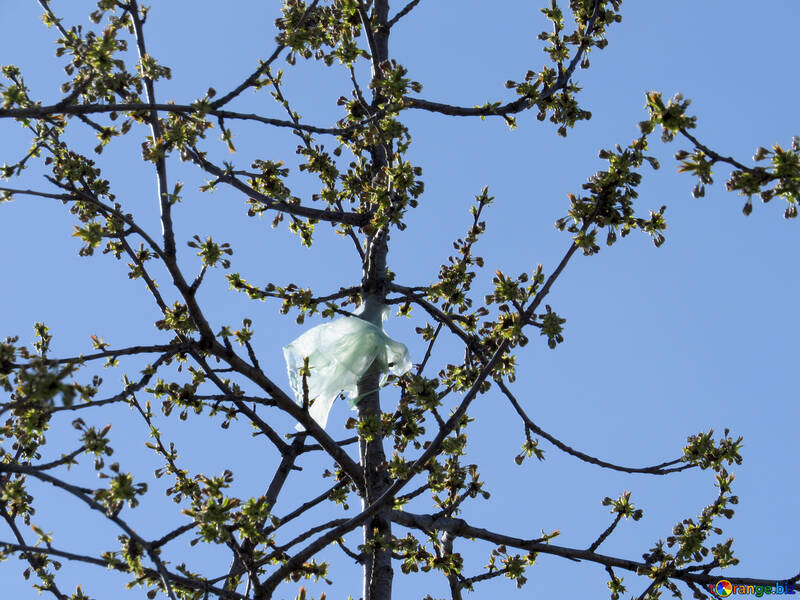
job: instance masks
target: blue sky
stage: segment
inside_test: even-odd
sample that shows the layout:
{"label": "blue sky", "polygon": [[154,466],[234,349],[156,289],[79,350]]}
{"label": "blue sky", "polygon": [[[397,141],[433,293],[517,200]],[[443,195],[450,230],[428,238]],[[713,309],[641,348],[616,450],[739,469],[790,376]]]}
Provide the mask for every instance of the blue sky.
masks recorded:
{"label": "blue sky", "polygon": [[[660,172],[645,171],[639,206],[643,212],[667,204],[667,243],[657,250],[644,235],[633,235],[594,257],[576,257],[547,300],[566,319],[565,342],[552,351],[538,338],[519,353],[516,393],[535,422],[573,447],[615,463],[641,467],[678,457],[687,436],[711,428],[744,436],[744,464],[734,469],[740,502],[733,520],[724,524],[742,564],[724,574],[778,579],[797,572],[798,416],[796,377],[797,222],[785,221],[780,199],[742,216],[743,199],[724,191],[724,170],[704,199],[691,199],[692,179],[678,174],[672,156],[683,144],[662,145],[655,135],[652,151],[663,163]],[[583,106],[594,114],[561,139],[532,113],[522,113],[513,133],[498,119],[467,119],[409,111],[405,117],[413,138],[410,159],[423,167],[426,191],[405,232],[392,234],[389,266],[406,286],[430,283],[468,225],[471,200],[487,184],[497,201],[486,212],[488,229],[476,252],[487,260],[474,288],[479,299],[497,268],[514,275],[541,265],[550,272],[571,241],[552,224],[568,210],[567,196],[603,165],[596,152],[636,137],[646,91],[683,92],[698,118],[697,137],[710,147],[748,162],[757,146],[788,145],[799,130],[796,103],[800,86],[793,70],[798,6],[792,1],[706,3],[678,0],[670,3],[630,2],[623,5],[623,23],[610,28],[608,49],[591,54],[592,69],[577,73]],[[646,512],[640,523],[624,522],[599,551],[636,560],[681,519],[695,516],[717,496],[710,473],[691,472],[661,478],[621,475],[579,462],[542,442],[547,461],[514,464],[524,430],[501,395],[490,393],[473,403],[470,461],[479,462],[492,500],[465,505],[462,517],[477,526],[531,538],[560,529],[559,546],[587,547],[612,519],[600,500],[632,489],[632,501]],[[123,265],[104,255],[80,259],[71,216],[58,202],[22,197],[0,207],[0,336],[18,335],[29,344],[34,321],[45,321],[55,336],[54,354],[88,352],[90,334],[100,334],[117,347],[168,340],[151,325],[159,316],[142,283],[128,280]],[[502,85],[545,63],[536,34],[547,26],[537,2],[426,0],[394,30],[389,52],[423,85],[422,98],[468,106],[513,97]],[[233,269],[256,284],[293,282],[323,294],[360,281],[359,265],[351,244],[320,224],[314,247],[306,249],[284,228],[246,217],[243,197],[227,189],[200,195],[203,174],[173,159],[171,178],[185,181],[186,197],[175,213],[178,240],[207,235],[234,244]],[[212,86],[222,93],[238,84],[272,49],[278,2],[237,1],[224,10],[208,1],[153,2],[148,31],[150,52],[173,70],[173,79],[157,89],[158,99],[189,103]],[[188,468],[213,472],[232,467],[239,495],[260,495],[270,476],[273,452],[241,422],[226,432],[204,417],[177,424],[162,419],[164,435],[175,441]],[[42,26],[35,1],[0,0],[0,63],[19,65],[35,97],[54,102],[65,76],[54,54],[55,31]],[[114,423],[111,439],[121,465],[154,484],[141,508],[124,512],[142,535],[155,537],[184,521],[176,506],[159,495],[166,485],[151,477],[158,461],[143,448],[148,430],[126,407],[83,416],[95,424]],[[252,303],[227,290],[221,273],[215,273],[202,296],[215,328],[253,318],[260,363],[288,390],[280,348],[305,330],[278,314],[279,303]],[[485,584],[473,596],[536,597],[606,597],[603,568],[542,555],[521,592],[505,579]],[[125,206],[155,233],[159,230],[152,172],[138,157],[144,129],[111,144],[97,160]],[[37,521],[55,534],[55,547],[93,552],[115,548],[116,533],[92,515],[65,516],[78,506],[52,489],[39,488]],[[339,115],[334,99],[348,92],[348,72],[301,64],[295,72],[287,67],[285,91],[307,122],[329,126]],[[236,123],[237,164],[247,166],[255,158],[282,160],[294,167],[296,138],[286,131]],[[328,462],[309,458],[276,507],[278,515],[321,491],[319,475]],[[65,569],[58,577],[67,591],[80,581],[92,597],[109,597],[120,579],[97,569]],[[358,570],[340,553],[333,553],[335,586],[309,586],[333,599],[360,593]],[[396,597],[446,596],[446,581],[439,575],[401,577],[397,568]],[[0,161],[16,162],[28,145],[19,124],[0,121]],[[423,317],[416,311],[411,320],[393,319],[386,324],[389,335],[408,344],[414,361],[425,351],[413,336]],[[12,598],[36,598],[15,560],[0,564],[0,579]],[[219,574],[228,566],[213,549],[199,546],[180,556],[193,569]],[[230,108],[282,117],[280,108],[264,93],[246,93]],[[55,422],[49,438],[53,457],[77,439],[67,417]],[[66,24],[85,23],[92,2],[53,2]],[[461,543],[469,575],[479,573],[492,546]],[[327,428],[337,438],[349,413],[345,403],[336,403]],[[37,166],[12,186],[49,190]],[[445,343],[434,356],[437,366],[460,357],[457,343]],[[220,160],[229,158],[213,129],[205,145]],[[75,144],[91,153],[93,138],[73,125]],[[631,594],[641,593],[648,581],[622,572]],[[294,190],[300,196],[313,194],[312,180],[297,176]],[[190,276],[199,265],[181,241],[182,262]],[[91,469],[77,469],[70,476],[94,487]],[[330,505],[316,514],[321,521],[342,514]],[[107,391],[118,385],[120,373],[106,372]],[[297,586],[287,585],[277,597],[292,598]],[[276,415],[269,415],[288,432],[292,424]],[[144,598],[142,589],[113,596]]]}

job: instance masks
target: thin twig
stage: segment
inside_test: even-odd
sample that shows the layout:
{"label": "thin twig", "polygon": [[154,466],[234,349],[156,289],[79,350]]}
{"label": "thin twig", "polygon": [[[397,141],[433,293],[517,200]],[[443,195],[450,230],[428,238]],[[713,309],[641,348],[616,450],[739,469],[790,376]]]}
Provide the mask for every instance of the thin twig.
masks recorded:
{"label": "thin twig", "polygon": [[616,517],[609,527],[601,533],[595,541],[589,546],[588,551],[593,552],[603,543],[614,530],[621,520],[623,515],[622,513],[617,513]]}
{"label": "thin twig", "polygon": [[496,378],[495,382],[506,396],[527,427],[536,434],[546,439],[562,451],[588,463],[613,470],[629,473],[638,473],[660,475],[664,475],[693,468],[694,465],[686,463],[679,467],[667,468],[681,463],[683,459],[676,459],[652,466],[640,468],[628,467],[618,465],[604,461],[574,449],[543,430],[530,419],[512,393],[502,380]]}
{"label": "thin twig", "polygon": [[[277,58],[282,50],[286,47],[285,44],[279,42],[277,46],[269,58],[260,65],[252,74],[233,90],[212,103],[211,105],[213,109],[217,109],[231,101],[245,90],[257,84],[258,79],[270,66]],[[302,26],[308,16],[315,8],[319,0],[313,0],[307,7],[303,14],[299,19],[297,27]]]}
{"label": "thin twig", "polygon": [[[156,161],[159,205],[161,214],[162,232],[165,256],[172,258],[176,255],[175,242],[171,212],[171,201],[168,189],[166,160],[162,154]],[[143,27],[137,0],[129,0],[128,8],[133,24],[139,61],[144,70],[144,62],[148,55],[145,43]],[[151,109],[149,119],[153,143],[163,137],[162,125],[157,111]],[[142,77],[144,81],[147,100],[149,104],[155,105],[156,103],[153,79],[142,72]]]}
{"label": "thin twig", "polygon": [[389,28],[393,27],[398,21],[408,14],[419,4],[421,0],[412,0],[393,17],[388,21],[386,27]]}
{"label": "thin twig", "polygon": [[64,490],[80,500],[94,510],[99,512],[115,524],[133,540],[142,546],[155,565],[163,585],[172,600],[177,600],[171,584],[171,578],[159,557],[150,544],[140,536],[119,516],[109,512],[106,508],[89,496],[87,491],[48,474],[29,467],[4,463],[0,467],[0,472],[20,473],[28,475]]}
{"label": "thin twig", "polygon": [[[420,109],[452,116],[506,116],[527,110],[537,103],[548,100],[565,88],[588,47],[584,40],[579,46],[575,55],[568,66],[551,85],[547,86],[534,100],[526,97],[522,97],[516,100],[497,107],[488,106],[466,107],[434,102],[418,98],[408,97],[403,98],[404,106],[416,109]],[[595,0],[594,12],[587,25],[584,37],[589,39],[593,32],[599,10],[600,0]]]}

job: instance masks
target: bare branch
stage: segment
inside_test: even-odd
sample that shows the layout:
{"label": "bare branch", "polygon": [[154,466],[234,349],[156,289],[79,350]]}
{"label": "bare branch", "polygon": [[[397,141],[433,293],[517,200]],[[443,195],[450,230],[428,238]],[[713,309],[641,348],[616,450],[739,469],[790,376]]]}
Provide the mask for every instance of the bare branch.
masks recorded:
{"label": "bare branch", "polygon": [[[301,433],[288,447],[286,452],[282,453],[282,460],[275,472],[264,497],[264,504],[271,512],[283,487],[304,443],[306,435]],[[250,566],[253,562],[253,552],[255,545],[252,540],[246,539],[235,555],[229,570],[229,578],[225,585],[226,589],[234,589],[234,575],[243,568],[247,566],[250,573],[251,581],[258,582]],[[263,529],[265,521],[260,521],[257,525],[258,530]]]}
{"label": "bare branch", "polygon": [[[283,43],[279,42],[276,48],[267,60],[262,63],[244,82],[231,91],[212,103],[212,107],[216,109],[228,103],[240,94],[247,89],[256,85],[259,78],[269,69],[271,64],[276,60],[282,50],[286,47]],[[308,16],[315,8],[319,0],[313,0],[307,7],[298,22],[298,27],[302,26]]]}
{"label": "bare branch", "polygon": [[283,517],[279,518],[279,524],[266,529],[264,533],[272,533],[281,527],[330,497],[331,493],[345,486],[346,482],[337,482],[336,484],[314,498],[300,505],[294,510]]}
{"label": "bare branch", "polygon": [[197,526],[197,522],[191,522],[181,526],[152,542],[152,546],[156,548],[160,547],[175,539],[184,533],[192,530]]}
{"label": "bare branch", "polygon": [[389,20],[387,24],[387,28],[391,28],[401,19],[408,14],[419,4],[421,0],[412,0],[393,17]]}
{"label": "bare branch", "polygon": [[588,551],[593,552],[602,544],[614,530],[621,520],[624,513],[618,512],[614,520],[610,526],[600,534],[596,540],[589,546]]}
{"label": "bare branch", "polygon": [[528,429],[547,440],[562,451],[588,463],[613,470],[629,473],[638,473],[658,475],[664,475],[692,468],[696,465],[685,463],[678,467],[672,466],[681,463],[683,459],[676,459],[653,466],[640,468],[628,467],[618,465],[604,461],[574,449],[543,430],[530,419],[512,393],[502,380],[496,379],[495,383],[499,386],[523,421]]}
{"label": "bare branch", "polygon": [[[113,350],[105,350],[96,353],[65,358],[57,359],[44,359],[44,363],[53,365],[62,364],[73,364],[105,358],[113,358],[121,356],[142,354],[149,353],[176,353],[186,348],[183,344],[160,344],[162,345],[134,346]],[[11,366],[16,368],[24,365],[11,364]]]}
{"label": "bare branch", "polygon": [[403,294],[404,299],[418,305],[423,309],[440,324],[446,325],[451,332],[462,340],[467,347],[474,351],[476,348],[476,338],[467,333],[455,324],[451,315],[448,315],[431,302],[427,300],[422,296],[412,291],[414,289],[392,283],[388,283],[387,290]]}
{"label": "bare branch", "polygon": [[698,149],[702,151],[715,161],[726,163],[744,172],[766,178],[770,178],[770,174],[762,168],[754,167],[749,167],[730,156],[723,156],[703,144],[694,136],[688,132],[685,128],[681,128],[680,133],[693,144]]}
{"label": "bare branch", "polygon": [[[580,62],[589,45],[584,40],[579,46],[567,68],[562,70],[555,82],[544,88],[534,101],[524,96],[511,102],[495,107],[488,105],[476,107],[467,107],[435,102],[417,98],[407,97],[403,98],[405,106],[409,108],[420,109],[452,116],[506,116],[518,113],[528,109],[540,102],[549,100],[557,93],[566,88],[572,75]],[[595,0],[594,12],[587,25],[584,38],[590,38],[594,29],[599,10],[600,0]]]}
{"label": "bare branch", "polygon": [[136,224],[132,217],[109,205],[101,201],[96,197],[78,189],[68,189],[61,185],[53,178],[45,176],[53,184],[68,190],[67,194],[58,194],[26,189],[22,189],[5,187],[0,186],[0,192],[7,192],[11,194],[18,194],[57,199],[65,202],[86,201],[93,204],[107,213],[120,219],[132,228],[135,233],[144,239],[154,252],[159,256],[163,256],[164,252],[158,244],[142,229]]}
{"label": "bare branch", "polygon": [[[162,230],[165,257],[175,257],[175,243],[171,213],[171,202],[168,189],[166,159],[163,155],[156,159],[159,204],[161,213]],[[129,0],[128,11],[132,19],[134,28],[139,60],[143,70],[145,60],[148,56],[145,44],[143,26],[137,0]],[[153,142],[163,137],[162,125],[157,111],[151,109],[149,119]],[[156,104],[153,80],[143,72],[142,75],[144,80],[147,99],[149,104]]]}
{"label": "bare branch", "polygon": [[[342,446],[351,445],[358,442],[358,436],[353,436],[339,441],[335,442],[338,446]],[[308,444],[302,448],[302,453],[322,450],[324,449],[318,444]]]}
{"label": "bare branch", "polygon": [[85,444],[69,454],[62,456],[62,458],[38,465],[31,465],[31,468],[44,471],[57,467],[64,464],[75,464],[74,459],[86,449]]}

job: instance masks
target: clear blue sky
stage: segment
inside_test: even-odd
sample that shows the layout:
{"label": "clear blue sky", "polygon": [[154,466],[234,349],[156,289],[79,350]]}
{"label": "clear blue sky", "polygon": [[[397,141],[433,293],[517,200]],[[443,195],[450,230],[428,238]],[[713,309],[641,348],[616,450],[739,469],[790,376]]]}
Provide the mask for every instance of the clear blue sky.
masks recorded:
{"label": "clear blue sky", "polygon": [[[657,250],[644,235],[633,235],[594,257],[576,257],[547,300],[566,319],[565,342],[553,352],[538,338],[519,353],[515,392],[537,424],[572,446],[612,462],[640,467],[679,457],[686,436],[712,427],[745,436],[744,464],[733,469],[740,502],[733,520],[724,524],[742,564],[724,574],[782,579],[797,572],[798,419],[797,362],[797,222],[785,221],[780,199],[742,216],[743,199],[725,192],[723,170],[703,200],[690,198],[691,178],[677,174],[672,154],[684,145],[653,146],[664,168],[644,173],[640,210],[667,205],[667,243]],[[429,284],[468,224],[471,199],[487,184],[497,201],[487,212],[488,230],[477,251],[487,262],[475,286],[478,299],[498,267],[513,276],[541,264],[550,272],[571,241],[552,224],[568,210],[567,196],[603,165],[597,150],[629,142],[637,133],[646,91],[680,92],[692,99],[698,136],[706,145],[747,162],[759,145],[788,144],[799,133],[795,41],[800,9],[794,0],[707,2],[677,0],[668,3],[630,2],[623,4],[623,23],[610,28],[608,49],[591,54],[592,69],[577,73],[583,106],[595,115],[561,139],[532,113],[518,115],[519,128],[511,133],[500,119],[469,119],[410,112],[405,116],[413,137],[412,160],[424,168],[425,194],[403,233],[393,233],[389,261],[402,285]],[[543,441],[547,461],[514,464],[524,432],[504,398],[492,392],[474,402],[470,460],[479,462],[492,500],[467,503],[462,516],[473,525],[530,538],[558,528],[557,545],[587,547],[612,520],[601,500],[630,489],[644,519],[623,523],[599,551],[636,560],[680,520],[695,516],[716,497],[712,474],[692,471],[663,478],[614,474],[564,455]],[[141,281],[129,281],[123,265],[104,255],[80,259],[71,216],[59,202],[21,197],[0,207],[0,336],[17,335],[30,344],[34,321],[46,321],[55,337],[54,354],[70,355],[90,351],[89,334],[101,335],[117,347],[168,340],[151,325],[159,316]],[[469,106],[513,97],[502,85],[545,63],[536,34],[547,26],[537,2],[426,0],[393,31],[390,52],[423,86],[422,98]],[[272,52],[277,3],[173,0],[153,3],[148,29],[150,51],[174,76],[157,90],[159,101],[192,102],[212,86],[222,93],[235,86]],[[174,160],[172,178],[185,181],[186,198],[176,211],[178,240],[207,235],[234,244],[233,268],[255,284],[294,282],[324,294],[360,281],[359,265],[351,244],[320,224],[314,247],[305,250],[287,230],[245,217],[244,199],[231,190],[201,195],[202,174]],[[241,422],[225,433],[204,417],[163,424],[164,435],[175,442],[188,469],[217,473],[232,467],[241,496],[263,494],[274,453]],[[20,66],[35,98],[55,102],[65,76],[54,54],[56,32],[42,26],[34,0],[0,0],[0,63]],[[185,521],[151,476],[158,463],[143,446],[148,430],[127,407],[83,415],[92,424],[114,423],[111,440],[123,467],[154,483],[142,507],[124,512],[142,535],[153,538]],[[304,330],[278,314],[279,303],[251,303],[227,290],[220,273],[208,279],[204,297],[215,328],[253,317],[261,365],[288,390],[280,348]],[[505,579],[482,585],[472,597],[606,597],[603,567],[541,556],[522,592]],[[116,532],[56,490],[34,486],[40,508],[34,521],[54,533],[54,547],[93,553],[116,548]],[[158,233],[153,173],[138,157],[144,129],[112,144],[97,160],[125,207]],[[305,121],[328,127],[340,115],[333,101],[349,90],[346,70],[303,66],[286,74],[286,91]],[[238,153],[231,158],[244,168],[255,158],[282,160],[294,167],[296,138],[286,131],[234,123]],[[95,568],[73,570],[67,565],[57,580],[68,591],[79,581],[91,597],[144,598],[144,591],[119,592],[117,577]],[[321,491],[319,473],[327,461],[308,460],[275,507],[279,515]],[[311,585],[333,600],[360,593],[359,571],[342,553],[333,553],[335,586]],[[397,568],[396,598],[445,597],[447,584],[441,575],[401,577]],[[201,545],[169,559],[216,576],[228,568],[216,552]],[[16,122],[0,122],[0,161],[16,162],[26,150],[28,138]],[[14,560],[0,564],[3,597],[25,600],[37,597]],[[415,311],[413,320],[392,319],[386,326],[391,336],[407,343],[416,362],[424,351],[412,335],[422,316]],[[281,109],[265,94],[246,93],[230,108],[282,117]],[[50,434],[52,457],[79,444],[63,413]],[[53,2],[66,25],[87,21],[92,1]],[[488,561],[491,545],[460,543],[471,576]],[[36,166],[12,186],[51,191]],[[336,403],[327,428],[337,438],[349,413],[344,403]],[[458,344],[444,344],[433,360],[458,362]],[[620,571],[633,595],[647,587],[647,580]],[[87,486],[101,485],[86,468],[69,475]],[[314,192],[310,179],[299,176],[294,192],[302,197]],[[226,160],[213,129],[205,147]],[[183,264],[190,275],[198,266],[183,243]],[[91,155],[92,135],[76,134],[73,139]],[[120,373],[105,372],[107,392],[119,385]],[[294,598],[292,584],[276,597]],[[9,540],[11,532],[0,526],[0,540]],[[332,519],[343,512],[326,506]],[[287,433],[292,424],[275,418]]]}

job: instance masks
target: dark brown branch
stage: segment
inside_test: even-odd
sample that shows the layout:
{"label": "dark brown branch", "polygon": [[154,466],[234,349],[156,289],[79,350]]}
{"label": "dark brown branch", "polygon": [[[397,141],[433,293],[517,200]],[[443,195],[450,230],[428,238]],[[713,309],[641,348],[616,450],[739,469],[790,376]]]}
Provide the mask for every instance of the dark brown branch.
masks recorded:
{"label": "dark brown branch", "polygon": [[658,475],[664,475],[689,469],[695,466],[691,464],[684,464],[679,467],[667,468],[682,463],[681,458],[648,467],[638,468],[622,466],[607,462],[574,449],[543,430],[530,419],[515,397],[502,380],[497,379],[495,382],[506,396],[529,430],[542,437],[564,452],[588,463],[613,470],[629,473],[638,473]]}
{"label": "dark brown branch", "polygon": [[[349,445],[356,443],[358,440],[357,436],[353,436],[336,442],[339,447]],[[322,450],[324,449],[318,444],[308,444],[302,448],[302,453]]]}
{"label": "dark brown branch", "polygon": [[222,394],[202,394],[194,395],[193,398],[199,400],[205,400],[214,401],[216,405],[223,401],[231,401],[236,398],[246,402],[250,402],[264,406],[274,407],[278,405],[274,400],[267,398],[245,395],[233,395],[224,393]]}
{"label": "dark brown branch", "polygon": [[621,520],[623,516],[623,513],[617,513],[616,517],[609,527],[601,533],[595,541],[589,546],[588,551],[593,552],[603,543],[614,530]]}
{"label": "dark brown branch", "polygon": [[74,459],[86,449],[86,446],[84,445],[70,453],[50,462],[36,465],[31,465],[31,468],[42,471],[54,468],[64,464],[75,464]]}
{"label": "dark brown branch", "polygon": [[49,0],[38,0],[39,5],[43,8],[50,18],[51,22],[55,23],[55,26],[64,38],[68,38],[69,36],[67,31],[61,23],[61,19],[57,18],[52,10],[49,5]]}
{"label": "dark brown branch", "polygon": [[[60,600],[68,600],[67,596],[60,591],[53,581],[47,583],[47,573],[42,568],[42,564],[35,555],[39,552],[35,551],[24,552],[24,557],[30,566],[37,574],[44,585],[41,587],[50,592]],[[5,503],[0,504],[0,512],[20,545],[25,545],[25,541],[13,518],[8,512]]]}
{"label": "dark brown branch", "polygon": [[89,114],[117,112],[141,112],[148,111],[152,113],[163,112],[182,114],[196,114],[201,112],[226,119],[236,120],[253,121],[277,127],[296,129],[311,133],[335,135],[344,135],[354,130],[356,126],[345,128],[327,128],[304,124],[286,120],[266,117],[256,114],[213,109],[205,111],[201,106],[195,105],[175,104],[150,102],[146,103],[126,103],[113,104],[81,104],[64,106],[59,104],[8,109],[0,109],[0,118],[35,118],[42,119],[55,115],[73,115],[77,116]]}
{"label": "dark brown branch", "polygon": [[69,189],[49,176],[45,176],[51,183],[68,191],[66,194],[59,194],[14,188],[4,187],[0,187],[0,192],[7,192],[11,194],[19,194],[56,199],[66,202],[73,202],[81,200],[86,201],[96,206],[107,213],[117,217],[131,227],[135,233],[144,239],[154,252],[159,256],[163,256],[163,251],[159,245],[142,229],[137,225],[130,215],[127,215],[114,207],[108,205],[91,195],[83,191],[75,189]]}
{"label": "dark brown branch", "polygon": [[389,28],[393,27],[398,21],[408,14],[419,4],[421,0],[412,0],[393,17],[387,22],[386,27]]}
{"label": "dark brown branch", "polygon": [[[313,297],[308,300],[309,303],[317,304],[331,301],[351,296],[360,292],[360,287],[350,287],[348,288],[342,288],[337,292],[322,296]],[[242,283],[236,288],[248,291],[256,295],[273,298],[282,299],[289,299],[294,293],[290,292],[281,293],[260,288],[247,283]]]}
{"label": "dark brown branch", "polygon": [[152,542],[153,548],[158,548],[164,545],[183,534],[193,529],[198,525],[195,521],[181,526]]}
{"label": "dark brown branch", "polygon": [[[185,347],[181,344],[161,344],[163,345],[134,346],[116,350],[107,350],[87,355],[58,359],[44,359],[44,363],[52,365],[84,363],[82,362],[106,358],[115,358],[119,356],[152,353],[156,353],[171,352],[176,353],[181,351]],[[12,368],[18,368],[26,365],[12,364]]]}
{"label": "dark brown branch", "polygon": [[219,378],[202,355],[194,349],[188,350],[192,356],[203,369],[207,376],[237,408],[242,413],[248,417],[254,426],[258,428],[276,447],[282,455],[288,453],[290,447],[273,428],[262,419],[254,410],[247,406],[243,400],[234,394],[227,384]]}
{"label": "dark brown branch", "polygon": [[[344,518],[335,519],[313,527],[305,531],[286,543],[279,546],[275,546],[273,551],[265,556],[252,566],[259,567],[269,563],[277,558],[285,557],[287,550],[296,545],[304,541],[316,533],[335,527],[340,526],[348,521]],[[209,580],[209,582],[214,583],[228,578],[230,574]],[[234,574],[239,574],[243,571],[239,570]],[[264,588],[260,584],[257,588]]]}
{"label": "dark brown branch", "polygon": [[[276,470],[265,494],[263,501],[268,510],[272,511],[276,501],[283,488],[304,443],[306,434],[301,434],[293,440],[292,444],[288,446],[287,451],[282,453],[281,462]],[[253,551],[256,545],[251,539],[245,539],[238,553],[235,554],[229,570],[229,578],[225,585],[225,589],[233,589],[235,585],[234,575],[247,566],[251,581],[257,584],[258,580],[251,566],[253,562]],[[260,521],[257,525],[257,529],[262,530],[266,521]]]}
{"label": "dark brown branch", "polygon": [[184,344],[162,344],[160,345],[134,346],[113,350],[105,350],[96,353],[61,359],[48,359],[46,362],[50,364],[55,364],[76,363],[104,358],[113,358],[121,356],[149,353],[168,353],[175,354],[185,349]]}
{"label": "dark brown branch", "polygon": [[129,258],[139,269],[146,286],[150,292],[162,314],[166,316],[168,309],[167,305],[162,296],[155,281],[150,274],[144,262],[128,243],[127,239],[123,238],[121,244]]}
{"label": "dark brown branch", "polygon": [[[359,488],[363,489],[363,477],[360,467],[310,416],[308,412],[303,410],[300,406],[262,372],[249,364],[237,355],[212,338],[211,353],[228,363],[231,367],[267,392],[276,401],[276,406],[297,420],[306,430],[342,468]],[[240,410],[250,418],[252,413],[257,422],[262,421],[247,406],[232,399]],[[210,372],[206,360],[196,352],[192,355],[201,365],[205,364]]]}
{"label": "dark brown branch", "polygon": [[140,536],[119,516],[109,512],[106,508],[89,496],[90,491],[74,486],[62,480],[30,467],[5,463],[0,465],[0,472],[25,474],[50,484],[66,491],[94,510],[99,512],[115,524],[133,540],[140,544],[156,566],[161,581],[172,600],[177,600],[171,585],[171,577],[158,555],[149,543]]}
{"label": "dark brown branch", "polygon": [[193,150],[188,153],[191,159],[204,170],[218,178],[220,182],[226,183],[265,205],[267,208],[288,213],[292,215],[336,223],[357,226],[361,226],[369,222],[369,215],[349,212],[322,210],[276,200],[260,193],[230,173],[208,161],[199,151]]}
{"label": "dark brown branch", "polygon": [[[541,93],[534,99],[523,97],[511,102],[495,107],[488,106],[476,107],[466,107],[434,102],[418,98],[407,97],[403,98],[406,107],[425,110],[452,116],[506,116],[518,113],[528,109],[540,102],[548,100],[566,87],[589,45],[583,40],[578,48],[568,67],[561,72],[555,82],[543,89]],[[591,38],[599,11],[600,0],[595,0],[594,11],[583,34],[584,38]]]}
{"label": "dark brown branch", "polygon": [[425,368],[432,354],[433,348],[435,344],[442,329],[443,324],[442,322],[438,322],[436,329],[428,344],[427,348],[422,360],[419,364],[417,370],[417,375],[421,375]]}
{"label": "dark brown branch", "polygon": [[388,283],[387,290],[402,294],[404,299],[418,305],[423,309],[440,324],[446,325],[451,332],[462,340],[467,347],[474,351],[476,347],[476,338],[467,333],[455,324],[451,315],[448,315],[431,302],[420,295],[413,292],[413,288],[410,288],[392,283]]}
{"label": "dark brown branch", "polygon": [[460,582],[461,586],[464,587],[471,586],[472,584],[493,579],[494,578],[504,575],[510,571],[510,568],[506,567],[501,569],[466,578]]}
{"label": "dark brown branch", "polygon": [[270,527],[265,530],[266,533],[272,533],[284,525],[298,517],[320,503],[329,498],[331,493],[345,486],[346,482],[338,482],[326,491],[314,498],[302,504],[294,510],[278,520],[278,525]]}
{"label": "dark brown branch", "polygon": [[[478,539],[527,551],[557,556],[573,560],[583,560],[615,568],[636,572],[640,569],[647,569],[648,565],[644,563],[600,554],[586,550],[555,545],[536,539],[527,539],[505,535],[472,526],[462,519],[443,517],[435,520],[432,515],[421,515],[397,510],[392,513],[393,521],[408,528],[418,529],[426,532],[435,531],[446,531],[463,538]],[[686,568],[674,572],[669,578],[701,585],[717,582],[720,578],[706,573],[696,573]],[[774,585],[775,581],[784,581],[784,579],[767,579],[726,577],[731,583],[747,585]]]}
{"label": "dark brown branch", "polygon": [[[54,413],[64,411],[72,411],[110,404],[127,400],[130,395],[138,391],[148,384],[158,367],[176,353],[174,352],[168,352],[158,358],[152,366],[153,370],[150,374],[146,374],[136,383],[127,385],[123,391],[108,398],[101,400],[95,400],[80,404],[76,404],[52,407],[48,408],[49,413]],[[24,403],[24,401],[0,405],[0,415],[11,409]]]}
{"label": "dark brown branch", "polygon": [[344,544],[343,540],[337,540],[337,544],[342,551],[348,556],[354,560],[358,564],[363,565],[363,554],[359,554],[351,550]]}
{"label": "dark brown branch", "polygon": [[685,138],[692,142],[696,148],[700,150],[715,161],[719,162],[723,162],[735,167],[740,170],[748,173],[762,177],[769,178],[770,174],[762,168],[755,167],[749,167],[743,164],[732,157],[723,156],[701,143],[700,141],[686,130],[682,128],[680,132]]}
{"label": "dark brown branch", "polygon": [[[276,48],[267,60],[260,65],[248,78],[233,90],[212,103],[211,106],[216,109],[228,103],[244,91],[249,88],[254,86],[258,83],[258,79],[269,69],[271,64],[276,60],[280,53],[286,46],[279,42]],[[315,8],[319,0],[313,0],[307,7],[298,22],[298,27],[302,26],[308,16]]]}
{"label": "dark brown branch", "polygon": [[[0,540],[0,547],[6,547],[12,550],[22,552],[34,552],[62,558],[68,560],[95,565],[105,569],[109,568],[109,564],[106,560],[56,549],[43,547],[33,547],[22,544],[16,544]],[[171,580],[181,586],[202,591],[207,591],[221,598],[232,600],[251,600],[243,595],[213,587],[209,582],[200,581],[177,574],[169,573]],[[158,572],[149,568],[144,568],[145,574],[151,577],[158,577]],[[110,568],[123,572],[130,572],[124,567],[111,564]]]}
{"label": "dark brown branch", "polygon": [[55,556],[69,560],[91,564],[105,568],[109,567],[107,561],[90,556],[76,554],[47,547],[39,547],[29,546],[22,544],[16,544],[4,541],[0,541],[0,547],[4,547],[14,551],[25,552],[40,553]]}
{"label": "dark brown branch", "polygon": [[426,490],[430,489],[430,483],[425,483],[414,490],[402,496],[398,496],[395,501],[398,504],[404,505],[405,504],[414,498],[425,492]]}

